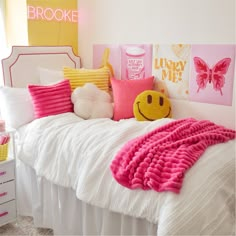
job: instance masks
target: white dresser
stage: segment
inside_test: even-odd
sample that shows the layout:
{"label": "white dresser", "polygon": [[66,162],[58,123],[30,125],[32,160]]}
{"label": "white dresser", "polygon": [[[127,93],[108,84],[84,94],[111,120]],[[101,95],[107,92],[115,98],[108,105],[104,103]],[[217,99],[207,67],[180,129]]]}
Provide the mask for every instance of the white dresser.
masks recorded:
{"label": "white dresser", "polygon": [[[15,153],[14,136],[14,132],[10,131],[11,132],[5,132],[8,133],[11,137],[11,141],[9,145],[9,147],[8,156],[6,160],[2,161],[0,161],[0,226],[16,220],[17,216],[16,199],[15,170]],[[0,135],[2,134],[1,132]]]}

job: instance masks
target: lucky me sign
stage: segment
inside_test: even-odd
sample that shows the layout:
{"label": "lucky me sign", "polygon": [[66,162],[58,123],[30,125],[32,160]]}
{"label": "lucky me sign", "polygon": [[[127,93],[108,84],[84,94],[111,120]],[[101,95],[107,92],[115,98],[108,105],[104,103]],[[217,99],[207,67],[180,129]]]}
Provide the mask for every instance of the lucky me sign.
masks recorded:
{"label": "lucky me sign", "polygon": [[164,80],[168,80],[173,82],[175,83],[179,83],[177,82],[182,81],[182,75],[185,68],[185,66],[187,62],[183,60],[176,61],[165,58],[155,58],[154,61],[154,69],[159,70],[161,70],[161,77],[160,79]]}
{"label": "lucky me sign", "polygon": [[188,99],[189,95],[189,68],[190,54],[191,46],[186,44],[155,44],[153,47],[153,73],[157,80],[157,86],[160,91],[165,93],[168,97],[178,99]]}

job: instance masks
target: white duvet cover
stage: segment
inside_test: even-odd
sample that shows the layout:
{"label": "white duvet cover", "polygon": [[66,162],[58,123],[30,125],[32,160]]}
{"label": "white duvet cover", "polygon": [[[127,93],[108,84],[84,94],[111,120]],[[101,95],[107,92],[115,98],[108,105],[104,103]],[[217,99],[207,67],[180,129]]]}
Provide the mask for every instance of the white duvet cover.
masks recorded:
{"label": "white duvet cover", "polygon": [[235,140],[209,147],[199,160],[186,174],[180,194],[169,192],[158,193],[152,190],[147,191],[139,190],[130,190],[120,185],[113,179],[109,166],[117,151],[129,140],[152,130],[173,120],[171,119],[163,119],[151,122],[139,122],[134,119],[123,120],[116,122],[109,119],[82,120],[73,113],[64,114],[37,119],[18,131],[18,158],[33,168],[39,176],[43,176],[48,180],[58,185],[74,189],[78,199],[96,206],[136,217],[144,218],[153,223],[158,224],[158,235],[234,235],[235,229]]}

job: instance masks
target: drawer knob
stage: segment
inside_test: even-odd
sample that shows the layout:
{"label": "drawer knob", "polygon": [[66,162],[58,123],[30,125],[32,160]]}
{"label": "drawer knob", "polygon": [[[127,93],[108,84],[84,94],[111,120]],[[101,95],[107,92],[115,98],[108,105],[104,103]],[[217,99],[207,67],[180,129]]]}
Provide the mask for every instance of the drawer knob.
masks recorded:
{"label": "drawer knob", "polygon": [[8,214],[7,210],[6,212],[4,212],[0,213],[0,217],[2,217]]}
{"label": "drawer knob", "polygon": [[2,197],[8,194],[6,193],[8,192],[2,192],[4,193],[0,193],[0,197]]}

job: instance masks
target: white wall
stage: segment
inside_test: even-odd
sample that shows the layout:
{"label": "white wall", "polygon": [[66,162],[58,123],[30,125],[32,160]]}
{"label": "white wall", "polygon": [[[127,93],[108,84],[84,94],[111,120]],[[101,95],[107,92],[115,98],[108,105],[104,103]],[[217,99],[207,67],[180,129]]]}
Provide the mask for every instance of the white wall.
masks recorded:
{"label": "white wall", "polygon": [[[79,23],[79,51],[84,67],[92,67],[92,46],[96,43],[178,43],[187,43],[191,44],[200,43],[205,44],[210,43],[236,43],[236,0],[78,0],[80,22]],[[192,113],[198,118],[210,118],[219,123],[224,122],[226,125],[231,127],[235,125],[235,102],[232,107],[224,106],[213,106],[208,104],[192,103],[188,102],[184,104],[177,101],[173,101],[175,112],[179,117],[187,116]]]}
{"label": "white wall", "polygon": [[92,65],[91,56],[92,58],[92,45],[95,43],[193,43],[236,43],[236,9],[236,0],[78,0],[80,22],[79,23],[79,50],[83,60],[84,65],[88,67]]}

